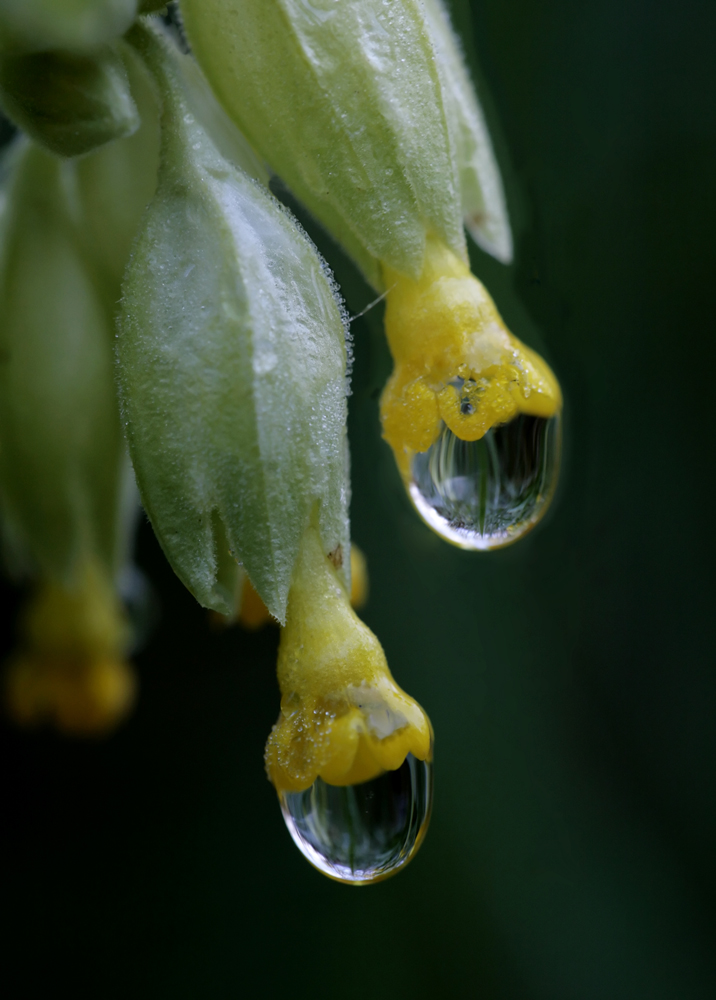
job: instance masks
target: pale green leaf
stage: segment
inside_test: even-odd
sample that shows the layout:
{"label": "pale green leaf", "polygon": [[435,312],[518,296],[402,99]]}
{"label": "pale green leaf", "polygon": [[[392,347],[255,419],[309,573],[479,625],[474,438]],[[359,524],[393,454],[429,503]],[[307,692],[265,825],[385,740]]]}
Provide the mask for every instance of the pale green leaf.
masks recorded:
{"label": "pale green leaf", "polygon": [[38,52],[57,49],[72,51],[84,51],[110,41],[125,32],[136,18],[138,0],[3,0],[0,4],[0,49],[21,52]]}
{"label": "pale green leaf", "polygon": [[0,235],[0,308],[3,320],[0,330],[0,488],[5,513],[21,542],[44,573],[69,579],[79,559],[91,554],[113,571],[123,553],[121,487],[124,465],[124,448],[118,415],[112,366],[111,316],[94,284],[75,231],[66,194],[66,175],[72,168],[24,141],[15,151],[10,173],[7,204]]}
{"label": "pale green leaf", "polygon": [[128,45],[121,43],[120,48],[126,67],[133,97],[141,119],[141,125],[132,136],[116,141],[77,161],[78,197],[82,231],[91,246],[94,261],[103,274],[114,303],[119,299],[121,281],[142,216],[156,189],[159,155],[159,102],[153,81],[136,52]]}
{"label": "pale green leaf", "polygon": [[125,281],[118,354],[123,411],[137,479],[148,516],[173,568],[202,604],[233,616],[236,578],[227,572],[227,549],[240,560],[273,615],[283,620],[293,567],[302,533],[317,508],[325,550],[348,549],[347,512],[345,354],[343,318],[326,271],[312,244],[266,189],[221,156],[189,105],[175,55],[146,31],[132,35],[161,84],[163,102],[161,163],[157,193],[145,217]]}
{"label": "pale green leaf", "polygon": [[0,57],[0,103],[5,113],[38,143],[55,154],[67,157],[83,155],[113,140],[132,134],[139,127],[139,118],[132,97],[124,65],[115,47],[107,45],[90,54],[77,54],[62,52],[47,52],[18,55],[8,54]]}
{"label": "pale green leaf", "polygon": [[465,254],[456,163],[435,53],[419,0],[363,0],[359,3],[342,0],[183,0],[182,10],[192,49],[222,103],[258,151],[352,255],[373,285],[381,286],[379,261],[416,277],[422,269],[426,231],[437,233],[457,254]]}
{"label": "pale green leaf", "polygon": [[479,246],[505,264],[511,262],[513,251],[512,237],[501,178],[484,115],[465,64],[459,41],[452,28],[446,8],[441,0],[424,0],[425,7],[444,79],[445,102],[454,133],[458,160],[463,217],[466,227]]}

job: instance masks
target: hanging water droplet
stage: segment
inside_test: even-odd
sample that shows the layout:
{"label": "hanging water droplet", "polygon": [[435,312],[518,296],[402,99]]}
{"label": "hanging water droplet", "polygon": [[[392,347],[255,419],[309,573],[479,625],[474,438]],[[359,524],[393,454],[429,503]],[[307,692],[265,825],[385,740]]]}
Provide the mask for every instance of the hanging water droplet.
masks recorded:
{"label": "hanging water droplet", "polygon": [[409,486],[411,499],[424,521],[443,538],[465,549],[484,550],[499,548],[517,540],[529,531],[544,514],[554,492],[558,475],[560,455],[560,432],[559,415],[546,419],[520,414],[508,423],[491,429],[479,441],[467,442],[460,439],[446,426],[427,452],[414,454],[412,461],[412,481]]}
{"label": "hanging water droplet", "polygon": [[307,791],[279,794],[284,819],[294,841],[305,857],[321,872],[338,881],[356,884],[379,881],[397,872],[415,855],[426,833],[432,805],[432,764],[408,754],[401,767],[361,784],[342,787],[327,784],[319,777]]}

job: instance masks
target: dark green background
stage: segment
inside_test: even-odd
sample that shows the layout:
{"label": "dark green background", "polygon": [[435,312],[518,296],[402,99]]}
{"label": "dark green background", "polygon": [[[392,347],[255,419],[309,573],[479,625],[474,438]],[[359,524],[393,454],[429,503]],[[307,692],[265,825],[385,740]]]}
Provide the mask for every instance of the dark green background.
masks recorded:
{"label": "dark green background", "polygon": [[[356,363],[351,412],[354,537],[369,556],[372,592],[364,617],[380,636],[397,680],[429,710],[436,732],[436,803],[431,832],[416,861],[395,880],[362,890],[333,884],[310,869],[292,845],[262,767],[262,746],[279,707],[274,673],[277,632],[216,634],[165,565],[145,525],[140,536],[140,560],[160,591],[164,618],[137,662],[143,691],[135,716],[107,743],[84,743],[2,729],[0,788],[3,933],[0,984],[7,999],[71,991],[76,997],[332,997],[384,1000],[476,996],[490,1000],[697,1000],[716,996],[715,952],[716,701],[710,595],[713,572],[713,439],[716,180],[715,4],[645,0],[476,0],[454,4],[470,59],[479,57],[507,179],[518,251],[509,270],[474,252],[474,263],[517,335],[545,351],[565,389],[567,436],[562,486],[547,523],[513,549],[487,555],[462,553],[439,542],[412,515],[379,429],[376,397],[389,369],[378,309],[354,324]],[[355,312],[372,296],[314,228]]]}

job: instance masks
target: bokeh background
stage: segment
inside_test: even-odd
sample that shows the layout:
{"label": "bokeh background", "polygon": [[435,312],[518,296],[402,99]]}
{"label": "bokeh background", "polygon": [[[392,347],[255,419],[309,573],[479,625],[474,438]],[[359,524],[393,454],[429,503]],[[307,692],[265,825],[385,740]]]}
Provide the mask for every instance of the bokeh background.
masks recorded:
{"label": "bokeh background", "polygon": [[[292,845],[262,767],[263,744],[279,707],[274,668],[278,631],[216,633],[167,567],[146,524],[139,533],[138,560],[159,593],[162,619],[137,659],[142,694],[134,717],[111,739],[96,743],[19,732],[3,722],[0,734],[1,989],[8,1000],[70,992],[79,997],[202,998],[277,996],[384,1000],[478,996],[487,1000],[697,1000],[716,997],[716,775],[716,681],[712,639],[715,243],[716,231],[716,6],[709,0],[454,0],[455,20],[494,124],[516,230],[517,262],[507,269],[474,250],[473,262],[517,336],[543,350],[562,380],[566,397],[566,450],[560,493],[546,522],[518,546],[490,555],[464,553],[440,543],[413,515],[379,430],[377,397],[390,367],[377,308],[353,324],[356,359],[351,415],[354,537],[370,558],[371,598],[363,616],[382,639],[394,675],[429,710],[436,732],[436,799],[431,831],[417,859],[394,880],[361,890],[332,883],[311,869]],[[313,225],[310,231],[334,266],[353,315],[373,297],[349,265]],[[1,595],[10,620],[19,595],[7,586]],[[5,653],[14,639],[9,623],[1,635]]]}

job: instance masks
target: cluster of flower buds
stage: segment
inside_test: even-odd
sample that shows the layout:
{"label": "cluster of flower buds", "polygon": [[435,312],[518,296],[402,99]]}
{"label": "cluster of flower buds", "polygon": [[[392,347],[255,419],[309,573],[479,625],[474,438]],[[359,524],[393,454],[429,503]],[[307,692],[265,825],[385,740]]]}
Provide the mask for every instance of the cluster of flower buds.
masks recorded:
{"label": "cluster of flower buds", "polygon": [[3,161],[0,233],[0,501],[8,561],[37,579],[17,655],[8,668],[8,703],[18,721],[50,719],[69,732],[98,732],[113,725],[130,706],[135,685],[125,660],[129,638],[118,585],[129,559],[137,493],[172,568],[200,603],[225,620],[256,626],[270,617],[282,625],[278,667],[282,711],[267,744],[266,763],[292,837],[313,864],[341,882],[377,881],[412,858],[427,828],[432,800],[432,730],[425,712],[393,681],[379,641],[352,610],[365,590],[365,567],[350,545],[347,404],[349,356],[346,313],[328,267],[295,220],[267,189],[273,170],[338,241],[386,302],[386,334],[396,367],[380,402],[384,433],[417,511],[440,535],[465,548],[494,548],[519,538],[542,514],[554,489],[559,453],[560,386],[544,361],[507,331],[488,293],[469,270],[465,231],[502,262],[511,260],[512,241],[500,177],[484,119],[441,0],[180,0],[188,56],[152,14],[161,5],[147,0],[7,0],[0,9],[0,106],[22,131]]}

